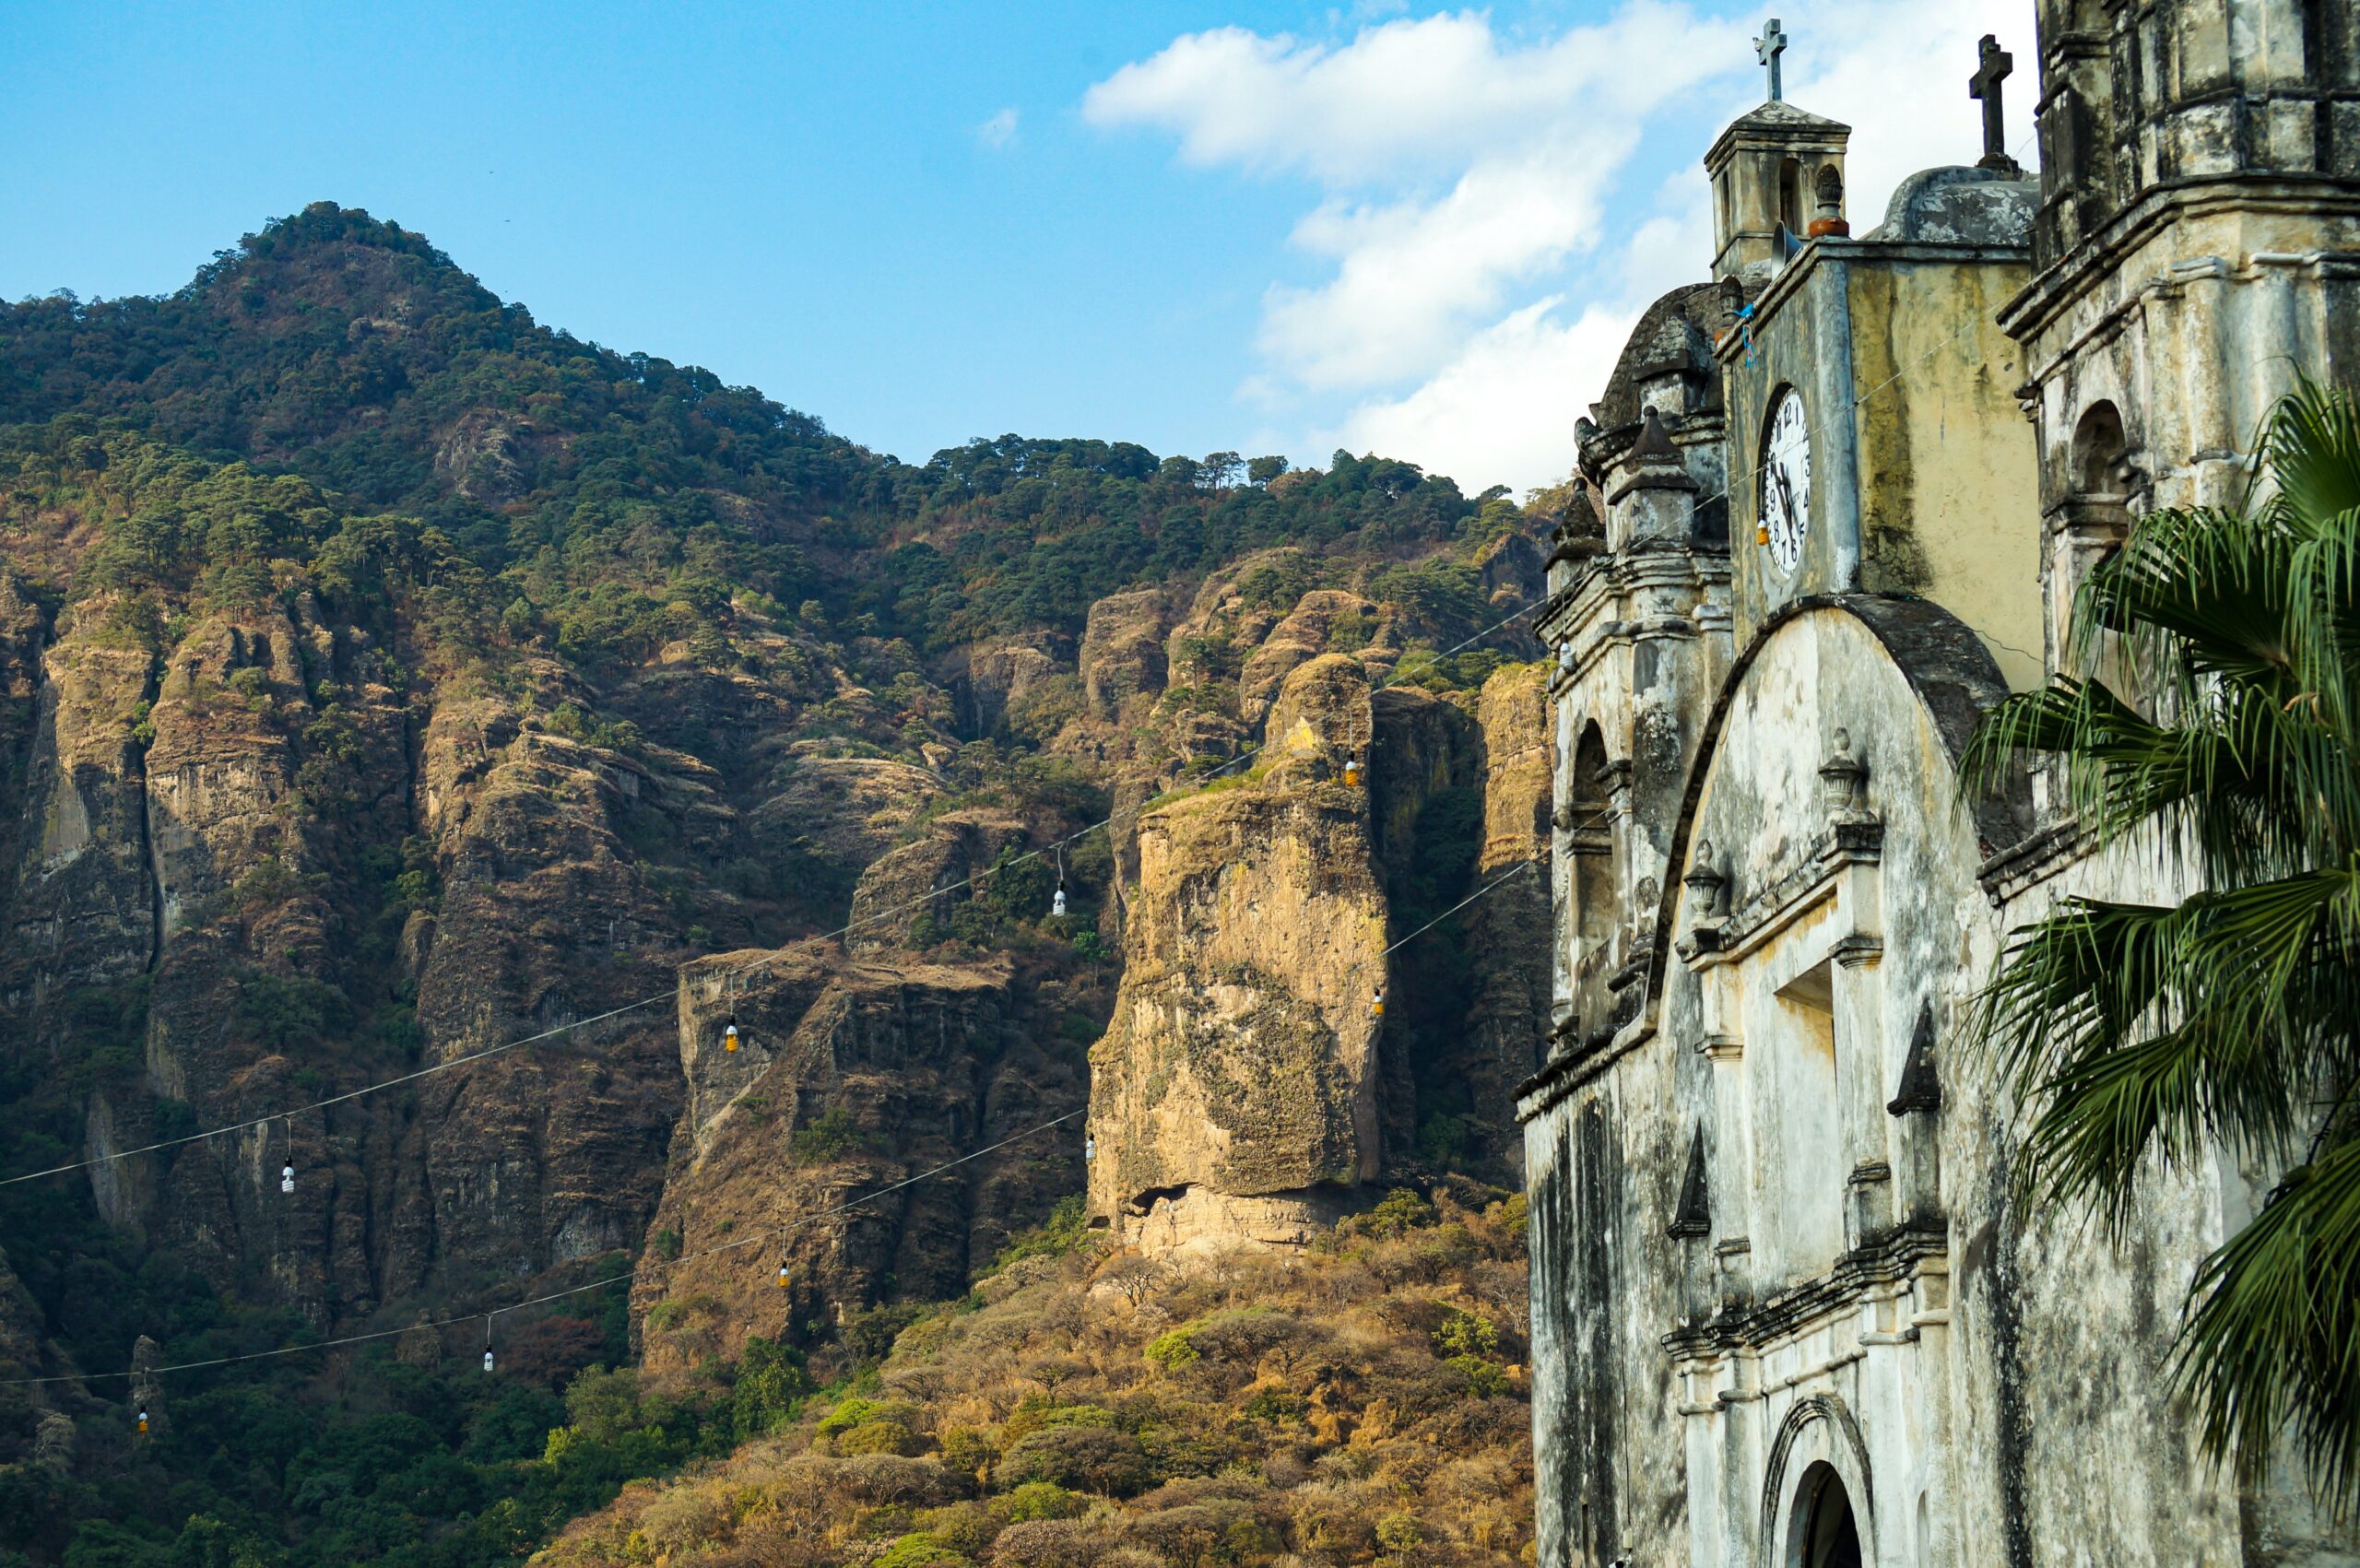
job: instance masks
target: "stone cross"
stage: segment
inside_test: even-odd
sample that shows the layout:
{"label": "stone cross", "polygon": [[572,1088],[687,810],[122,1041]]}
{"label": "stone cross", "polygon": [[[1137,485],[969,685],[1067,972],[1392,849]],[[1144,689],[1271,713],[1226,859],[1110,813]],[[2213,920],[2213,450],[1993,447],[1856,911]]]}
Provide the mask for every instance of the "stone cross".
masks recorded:
{"label": "stone cross", "polygon": [[1752,41],[1761,63],[1767,66],[1769,75],[1769,100],[1775,101],[1782,99],[1780,56],[1789,41],[1788,36],[1782,31],[1778,18],[1773,17],[1768,22],[1764,34]]}
{"label": "stone cross", "polygon": [[1970,79],[1970,95],[1983,103],[1984,150],[1980,165],[1990,168],[2012,167],[2005,141],[2002,103],[2002,83],[2012,70],[2012,55],[1999,48],[1995,35],[1986,34],[1978,44],[1978,68]]}

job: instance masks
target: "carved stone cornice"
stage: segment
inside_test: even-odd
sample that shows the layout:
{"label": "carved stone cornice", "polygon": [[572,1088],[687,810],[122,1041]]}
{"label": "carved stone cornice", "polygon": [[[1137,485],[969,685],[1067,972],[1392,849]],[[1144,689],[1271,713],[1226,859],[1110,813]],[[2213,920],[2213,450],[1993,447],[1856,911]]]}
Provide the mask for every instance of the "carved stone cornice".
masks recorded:
{"label": "carved stone cornice", "polygon": [[[1948,1274],[1949,1232],[1945,1220],[1920,1218],[1875,1235],[1839,1257],[1828,1272],[1758,1301],[1728,1303],[1709,1319],[1669,1332],[1658,1341],[1675,1362],[1712,1359],[1736,1352],[1754,1352],[1793,1338],[1815,1323],[1855,1306],[1871,1292],[1929,1273]],[[1939,1262],[1941,1267],[1928,1269],[1929,1262]]]}

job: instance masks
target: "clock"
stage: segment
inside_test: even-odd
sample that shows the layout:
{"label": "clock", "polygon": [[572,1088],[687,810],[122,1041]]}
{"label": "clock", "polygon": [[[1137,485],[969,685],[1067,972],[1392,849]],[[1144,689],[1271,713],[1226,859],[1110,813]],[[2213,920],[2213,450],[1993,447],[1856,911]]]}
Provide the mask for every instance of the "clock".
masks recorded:
{"label": "clock", "polygon": [[1761,543],[1765,544],[1774,563],[1783,572],[1792,572],[1800,560],[1810,524],[1811,463],[1809,436],[1801,397],[1791,386],[1777,394],[1769,421],[1761,466]]}

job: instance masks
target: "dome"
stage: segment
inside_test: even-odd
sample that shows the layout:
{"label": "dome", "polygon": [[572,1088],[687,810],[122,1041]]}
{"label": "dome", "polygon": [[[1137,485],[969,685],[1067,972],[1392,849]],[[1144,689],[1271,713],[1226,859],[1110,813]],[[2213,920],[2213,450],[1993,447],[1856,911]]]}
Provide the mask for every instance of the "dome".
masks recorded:
{"label": "dome", "polygon": [[1882,225],[1864,238],[1871,242],[2018,246],[2028,244],[2040,195],[2037,180],[2008,178],[1998,171],[1974,166],[1949,166],[1922,171],[1906,178],[1894,193]]}

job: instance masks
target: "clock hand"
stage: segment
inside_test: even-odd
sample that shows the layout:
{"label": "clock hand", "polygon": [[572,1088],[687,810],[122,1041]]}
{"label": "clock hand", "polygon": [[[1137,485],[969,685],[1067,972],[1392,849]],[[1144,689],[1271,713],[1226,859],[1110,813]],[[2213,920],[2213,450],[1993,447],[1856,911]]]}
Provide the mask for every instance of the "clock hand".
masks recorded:
{"label": "clock hand", "polygon": [[1791,484],[1786,470],[1782,466],[1773,470],[1780,490],[1785,523],[1788,531],[1800,537],[1800,530]]}

